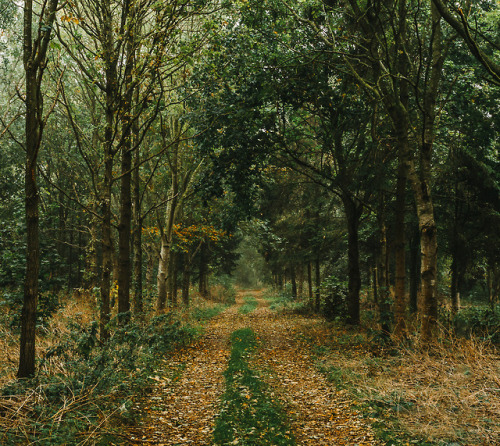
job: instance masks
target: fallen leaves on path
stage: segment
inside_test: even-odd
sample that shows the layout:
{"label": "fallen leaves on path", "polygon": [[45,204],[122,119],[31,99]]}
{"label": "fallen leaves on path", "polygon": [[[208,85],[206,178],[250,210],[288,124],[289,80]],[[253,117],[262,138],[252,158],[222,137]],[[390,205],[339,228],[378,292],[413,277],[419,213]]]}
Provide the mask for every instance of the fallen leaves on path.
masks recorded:
{"label": "fallen leaves on path", "polygon": [[[270,394],[282,403],[290,418],[290,423],[298,445],[356,445],[361,446],[376,445],[372,431],[360,414],[354,411],[344,393],[333,391],[324,378],[315,368],[305,346],[297,342],[297,334],[303,326],[315,322],[297,315],[277,315],[268,308],[267,302],[254,293],[239,293],[237,304],[209,322],[205,329],[206,335],[194,345],[180,352],[174,360],[169,360],[164,371],[159,370],[154,378],[157,383],[152,397],[145,397],[137,406],[145,415],[140,427],[128,432],[128,437],[135,437],[134,445],[210,445],[215,421],[224,387],[223,372],[226,368],[229,354],[229,336],[237,328],[251,327],[261,339],[261,350],[254,358],[254,367],[262,371],[263,378],[268,382]],[[238,308],[249,294],[257,297],[260,306],[250,314],[238,314]]]}

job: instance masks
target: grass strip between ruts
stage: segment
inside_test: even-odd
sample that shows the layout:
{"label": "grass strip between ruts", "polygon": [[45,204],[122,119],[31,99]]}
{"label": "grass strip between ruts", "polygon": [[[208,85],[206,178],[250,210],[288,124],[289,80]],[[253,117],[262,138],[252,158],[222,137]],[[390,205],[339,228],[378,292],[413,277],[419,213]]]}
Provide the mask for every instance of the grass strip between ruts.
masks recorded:
{"label": "grass strip between ruts", "polygon": [[244,304],[240,307],[238,311],[241,314],[245,314],[243,315],[250,313],[256,309],[258,305],[258,303],[254,296],[246,296],[244,299]]}
{"label": "grass strip between ruts", "polygon": [[232,348],[228,367],[224,374],[226,381],[226,390],[223,396],[220,413],[216,421],[214,433],[214,444],[219,446],[228,445],[285,445],[290,446],[296,444],[286,418],[286,414],[277,401],[267,394],[267,385],[260,380],[257,372],[249,368],[248,359],[257,346],[258,341],[254,332],[249,328],[234,331],[231,336]]}

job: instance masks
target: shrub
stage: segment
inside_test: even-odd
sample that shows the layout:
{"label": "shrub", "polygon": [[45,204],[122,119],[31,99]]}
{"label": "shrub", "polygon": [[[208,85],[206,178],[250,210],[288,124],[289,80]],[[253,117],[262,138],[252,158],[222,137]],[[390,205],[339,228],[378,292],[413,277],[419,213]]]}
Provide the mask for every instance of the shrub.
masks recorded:
{"label": "shrub", "polygon": [[330,276],[322,282],[320,289],[322,297],[321,310],[322,314],[329,320],[344,321],[348,314],[347,300],[348,294],[348,289],[347,282],[343,281],[339,281],[336,277]]}
{"label": "shrub", "polygon": [[234,279],[227,275],[222,275],[211,278],[210,285],[210,291],[209,293],[212,300],[223,303],[230,304],[234,304],[236,296],[236,291],[234,287]]}
{"label": "shrub", "polygon": [[495,307],[496,308],[473,306],[461,309],[451,320],[452,326],[457,334],[460,336],[466,336],[475,335],[490,340],[495,343],[500,343],[500,304]]}

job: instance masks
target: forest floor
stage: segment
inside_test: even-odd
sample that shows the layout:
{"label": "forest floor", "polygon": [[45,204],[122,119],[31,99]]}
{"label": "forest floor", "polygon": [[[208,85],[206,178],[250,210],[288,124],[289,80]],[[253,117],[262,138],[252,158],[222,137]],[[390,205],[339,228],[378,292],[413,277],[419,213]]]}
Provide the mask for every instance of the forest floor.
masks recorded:
{"label": "forest floor", "polygon": [[[142,344],[136,348],[131,368],[116,369],[116,354],[130,351],[128,342],[116,341],[108,356],[111,362],[103,368],[107,385],[95,393],[92,386],[84,392],[72,394],[74,385],[79,383],[79,373],[92,371],[103,350],[96,349],[86,362],[72,352],[90,339],[87,327],[94,326],[96,306],[88,296],[72,297],[57,313],[39,338],[40,372],[35,381],[21,388],[15,379],[19,339],[8,326],[9,314],[4,314],[0,329],[0,444],[11,445],[94,444],[252,446],[336,445],[437,446],[500,446],[500,356],[498,347],[476,338],[461,338],[443,330],[431,346],[420,346],[417,330],[410,330],[405,341],[380,338],[375,318],[369,307],[363,309],[363,325],[354,327],[328,321],[311,313],[307,300],[293,300],[265,290],[238,291],[235,304],[230,306],[194,296],[191,307],[171,313],[179,326],[164,336],[177,336],[173,349],[163,349],[164,358],[145,355],[146,363],[137,355],[143,351]],[[75,336],[77,342],[66,362],[57,356],[47,362],[45,354]],[[132,326],[132,330],[164,330],[151,318],[151,324]],[[62,398],[55,398],[51,388],[63,389]],[[75,319],[81,328],[73,330]]]}
{"label": "forest floor", "polygon": [[[144,414],[140,427],[132,429],[127,433],[127,437],[137,439],[136,445],[214,445],[213,432],[225,388],[224,373],[227,367],[230,354],[230,335],[237,330],[248,328],[254,331],[258,340],[258,349],[249,357],[250,366],[257,371],[258,379],[265,382],[266,391],[271,399],[282,407],[290,429],[289,442],[279,444],[320,445],[378,445],[368,421],[352,407],[353,403],[344,390],[335,390],[315,365],[309,345],[297,335],[307,330],[308,326],[317,324],[320,320],[293,314],[278,314],[270,309],[270,302],[263,298],[260,291],[238,292],[235,305],[210,321],[205,329],[205,335],[195,344],[179,352],[174,361],[165,362],[165,369],[158,370],[156,378],[157,384],[152,394],[136,401],[136,410]],[[236,432],[233,441],[225,444],[257,444],[245,441],[244,434]],[[245,303],[250,295],[256,299],[256,308],[245,310]]]}

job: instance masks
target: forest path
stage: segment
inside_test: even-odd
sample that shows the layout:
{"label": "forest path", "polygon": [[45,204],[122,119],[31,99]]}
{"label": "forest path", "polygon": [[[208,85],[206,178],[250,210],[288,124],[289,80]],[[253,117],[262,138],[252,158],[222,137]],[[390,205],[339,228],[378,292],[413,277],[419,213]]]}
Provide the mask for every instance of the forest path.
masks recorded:
{"label": "forest path", "polygon": [[[208,322],[205,328],[205,334],[200,340],[177,355],[175,361],[169,360],[164,370],[158,370],[156,379],[158,383],[152,397],[146,398],[140,405],[146,416],[140,431],[134,429],[137,442],[130,443],[136,445],[213,445],[212,434],[225,384],[223,374],[227,366],[230,352],[229,337],[233,331],[243,328],[252,328],[262,342],[250,364],[268,384],[271,395],[279,400],[287,414],[297,445],[344,445],[359,446],[376,445],[372,431],[359,414],[350,407],[350,403],[342,392],[337,392],[316,369],[307,346],[298,340],[300,333],[320,321],[298,315],[277,313],[269,309],[269,301],[262,298],[260,291],[244,291],[237,294],[236,304]],[[243,315],[238,311],[249,296],[255,297],[258,303],[257,309]],[[178,373],[171,374],[177,367]]]}

